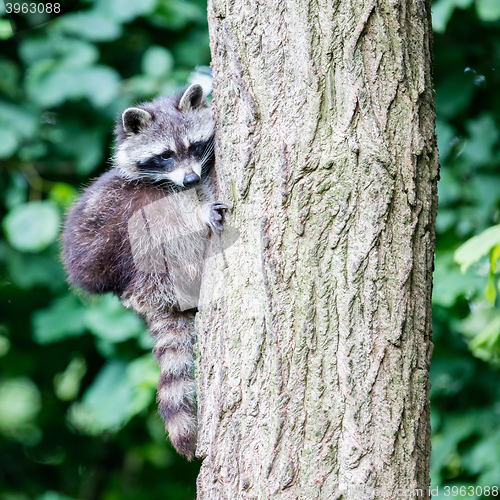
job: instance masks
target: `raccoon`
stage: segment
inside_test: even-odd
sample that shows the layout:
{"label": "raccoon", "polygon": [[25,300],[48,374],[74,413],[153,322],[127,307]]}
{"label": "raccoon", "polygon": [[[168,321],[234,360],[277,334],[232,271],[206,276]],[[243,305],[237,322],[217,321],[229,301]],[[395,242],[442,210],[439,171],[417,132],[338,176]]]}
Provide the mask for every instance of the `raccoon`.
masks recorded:
{"label": "raccoon", "polygon": [[118,121],[115,130],[117,143],[112,168],[92,183],[83,193],[68,214],[63,233],[63,257],[70,282],[82,289],[95,294],[114,292],[125,307],[132,309],[145,320],[154,339],[154,354],[160,366],[160,377],[157,390],[158,407],[173,446],[181,454],[192,460],[196,442],[196,430],[193,370],[194,311],[206,245],[211,233],[221,234],[226,205],[215,199],[216,188],[214,170],[214,123],[211,110],[204,99],[202,87],[194,83],[180,95],[160,98],[125,110]]}

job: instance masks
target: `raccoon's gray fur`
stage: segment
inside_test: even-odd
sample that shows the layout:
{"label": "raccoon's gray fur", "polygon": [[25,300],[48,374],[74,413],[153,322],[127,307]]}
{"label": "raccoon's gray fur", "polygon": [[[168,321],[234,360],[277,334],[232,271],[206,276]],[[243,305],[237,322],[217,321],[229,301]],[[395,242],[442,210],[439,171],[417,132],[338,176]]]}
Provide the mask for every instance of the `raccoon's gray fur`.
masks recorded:
{"label": "raccoon's gray fur", "polygon": [[194,84],[179,96],[161,98],[125,110],[116,126],[117,144],[113,168],[88,187],[68,214],[63,235],[64,258],[70,282],[91,293],[115,292],[125,306],[134,310],[145,319],[155,340],[154,354],[160,365],[160,376],[157,395],[159,410],[176,451],[192,459],[196,441],[196,426],[194,404],[193,359],[193,339],[194,335],[193,312],[183,306],[184,292],[198,283],[202,271],[205,246],[211,230],[220,235],[225,204],[215,201],[215,187],[213,171],[213,150],[214,124],[210,107],[205,103],[201,86]]}

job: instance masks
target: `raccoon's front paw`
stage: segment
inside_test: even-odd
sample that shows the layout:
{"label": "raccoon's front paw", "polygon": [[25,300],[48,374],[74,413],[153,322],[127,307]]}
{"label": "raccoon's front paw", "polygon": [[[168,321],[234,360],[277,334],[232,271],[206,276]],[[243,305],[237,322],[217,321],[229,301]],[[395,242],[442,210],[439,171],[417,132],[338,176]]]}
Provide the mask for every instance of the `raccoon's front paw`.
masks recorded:
{"label": "raccoon's front paw", "polygon": [[213,231],[216,235],[220,236],[223,228],[224,210],[228,209],[227,205],[219,201],[210,204],[208,216],[208,222]]}

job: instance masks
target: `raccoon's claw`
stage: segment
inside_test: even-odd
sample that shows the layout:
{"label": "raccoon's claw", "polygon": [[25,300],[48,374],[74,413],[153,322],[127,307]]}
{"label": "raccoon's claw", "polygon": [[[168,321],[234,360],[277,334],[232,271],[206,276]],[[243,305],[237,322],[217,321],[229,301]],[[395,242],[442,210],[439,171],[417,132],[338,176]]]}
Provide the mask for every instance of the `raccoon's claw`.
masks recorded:
{"label": "raccoon's claw", "polygon": [[223,210],[228,209],[228,206],[225,204],[219,201],[217,201],[212,203],[212,209],[219,210]]}
{"label": "raccoon's claw", "polygon": [[211,204],[209,216],[209,222],[212,229],[216,235],[220,236],[223,228],[223,221],[224,215],[223,211],[229,208],[227,205],[218,201]]}

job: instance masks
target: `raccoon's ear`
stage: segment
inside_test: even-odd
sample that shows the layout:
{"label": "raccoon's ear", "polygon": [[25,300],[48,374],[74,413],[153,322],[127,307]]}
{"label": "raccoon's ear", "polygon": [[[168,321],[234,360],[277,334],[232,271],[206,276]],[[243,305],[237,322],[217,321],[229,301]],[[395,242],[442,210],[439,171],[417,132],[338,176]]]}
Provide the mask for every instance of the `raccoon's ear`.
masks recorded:
{"label": "raccoon's ear", "polygon": [[142,130],[152,119],[152,115],[144,109],[136,108],[128,108],[123,112],[122,117],[122,122],[125,133],[131,133],[136,134]]}
{"label": "raccoon's ear", "polygon": [[203,89],[201,85],[197,84],[192,84],[184,93],[181,98],[179,103],[178,108],[181,112],[187,111],[192,109],[194,110],[200,107],[203,102]]}

